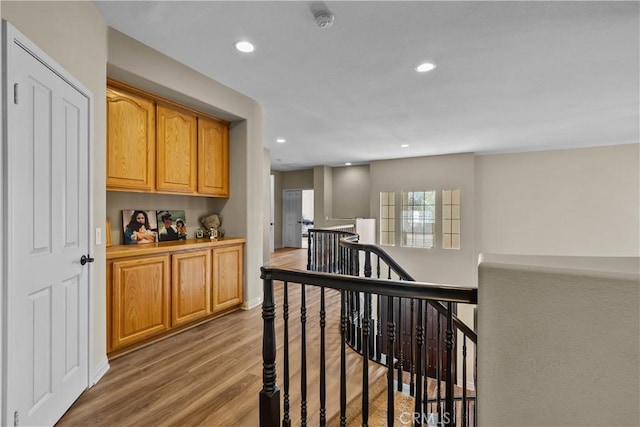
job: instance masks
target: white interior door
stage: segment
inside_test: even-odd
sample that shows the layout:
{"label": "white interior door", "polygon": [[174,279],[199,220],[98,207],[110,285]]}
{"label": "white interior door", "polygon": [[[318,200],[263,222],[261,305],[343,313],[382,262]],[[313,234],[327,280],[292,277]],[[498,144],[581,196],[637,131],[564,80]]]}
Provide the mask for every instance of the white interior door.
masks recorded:
{"label": "white interior door", "polygon": [[283,247],[289,247],[302,248],[302,190],[283,190]]}
{"label": "white interior door", "polygon": [[89,254],[89,122],[90,94],[79,90],[68,82],[69,76],[47,57],[14,30],[8,29],[12,37],[7,37],[7,87],[13,88],[6,102],[7,126],[6,155],[7,185],[6,189],[7,239],[5,248],[7,256],[7,309],[6,421],[6,425],[53,425],[88,386],[89,264],[81,265],[81,256]]}

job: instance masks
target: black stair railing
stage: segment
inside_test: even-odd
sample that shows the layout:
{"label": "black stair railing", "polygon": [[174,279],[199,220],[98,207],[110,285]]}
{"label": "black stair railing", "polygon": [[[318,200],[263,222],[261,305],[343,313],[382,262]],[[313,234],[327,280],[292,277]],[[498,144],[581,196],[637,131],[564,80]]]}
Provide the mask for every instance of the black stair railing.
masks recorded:
{"label": "black stair railing", "polygon": [[[325,371],[325,346],[324,329],[326,325],[324,299],[325,292],[340,292],[339,328],[340,332],[340,425],[346,425],[346,396],[347,380],[345,350],[347,345],[362,354],[362,391],[361,407],[362,425],[368,425],[368,383],[366,379],[369,359],[387,366],[387,425],[393,425],[396,416],[393,403],[396,389],[402,390],[404,384],[408,384],[410,394],[416,400],[412,419],[415,426],[439,421],[444,425],[476,425],[475,388],[475,368],[473,372],[474,391],[469,391],[467,385],[467,342],[475,348],[477,340],[476,334],[454,315],[455,303],[476,303],[476,289],[413,282],[412,277],[380,248],[374,245],[359,245],[356,234],[333,230],[309,230],[309,269],[319,272],[264,268],[262,277],[265,281],[265,292],[273,289],[273,280],[284,281],[285,319],[285,334],[288,330],[287,319],[289,284],[296,283],[304,287],[321,287],[320,327],[321,331],[320,348],[321,360],[319,426],[327,423],[326,388],[326,376],[332,374]],[[275,404],[263,404],[263,399],[280,400],[274,376],[270,372],[271,350],[263,346],[265,373],[262,378],[273,382],[264,385],[261,395],[261,425],[275,425],[272,418],[262,412],[272,410]],[[289,343],[284,345],[285,380],[285,411],[282,426],[290,425],[289,406]],[[462,385],[456,385],[456,336],[462,336]],[[301,425],[307,425],[306,384],[301,385]],[[265,333],[276,334],[268,326],[271,310],[269,303],[274,300],[265,296]],[[275,334],[272,342],[270,338],[264,342],[275,347]],[[306,383],[306,371],[303,367],[303,381]],[[306,349],[306,343],[300,343],[301,349]],[[357,277],[361,272],[368,277]],[[308,320],[306,313],[300,319]],[[404,319],[398,315],[404,311]]]}
{"label": "black stair railing", "polygon": [[[263,304],[264,333],[263,342],[263,389],[260,394],[260,414],[261,426],[274,426],[285,425],[285,419],[280,420],[280,400],[275,363],[277,343],[275,323],[276,313],[274,293],[274,281],[281,281],[287,284],[285,292],[294,284],[301,288],[301,306],[305,306],[302,288],[319,288],[322,292],[332,290],[340,293],[341,311],[340,325],[344,325],[347,311],[341,306],[347,301],[346,292],[363,292],[390,299],[389,306],[394,307],[393,300],[401,298],[414,298],[418,301],[444,301],[450,304],[455,302],[476,304],[477,300],[477,289],[446,286],[435,286],[425,283],[361,277],[267,267],[263,267],[261,276],[264,282],[265,297]],[[437,419],[444,421],[443,425],[456,425],[456,410],[454,405],[453,378],[445,378],[445,396],[437,396]],[[306,358],[307,344],[305,334],[300,334],[300,348],[302,361],[300,380],[300,425],[308,425]],[[395,371],[393,351],[393,345],[387,358],[389,388],[387,388],[389,403],[387,410],[387,425],[392,426],[397,416],[393,403],[395,386],[402,378],[395,378]],[[347,425],[345,408],[347,381],[347,374],[342,367],[339,374],[340,378],[333,379],[340,384],[340,411],[341,425]],[[361,416],[362,425],[368,425],[368,412],[367,407],[370,397],[367,392],[368,378],[363,374],[361,387],[363,391]],[[423,411],[431,409],[424,404],[417,410],[416,425],[421,425],[429,414]],[[342,333],[340,357],[340,366],[345,367],[347,337]],[[326,389],[327,378],[336,373],[328,372],[321,366],[322,373],[318,379],[320,389]],[[392,309],[389,311],[388,330],[389,340],[393,341],[395,326]],[[447,326],[448,337],[453,334],[453,314],[449,312]],[[325,340],[320,340],[320,355],[327,351]],[[428,378],[419,378],[427,383],[426,388],[433,386]],[[301,317],[301,322],[305,322],[310,318],[309,313]],[[363,357],[364,371],[366,369],[369,358]],[[319,425],[326,425],[326,418],[320,417]],[[319,413],[323,411],[325,403],[321,403]],[[283,359],[287,361],[291,355],[285,354]],[[423,402],[429,402],[430,397],[422,398]],[[450,353],[445,362],[451,363]],[[290,351],[291,346],[282,350]],[[361,347],[366,348],[366,343]]]}

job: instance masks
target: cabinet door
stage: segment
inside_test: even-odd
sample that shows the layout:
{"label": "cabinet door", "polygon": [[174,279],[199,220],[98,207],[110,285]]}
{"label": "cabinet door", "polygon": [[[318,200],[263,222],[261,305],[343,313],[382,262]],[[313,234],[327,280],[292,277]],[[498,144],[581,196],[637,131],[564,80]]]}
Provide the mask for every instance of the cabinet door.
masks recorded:
{"label": "cabinet door", "polygon": [[169,302],[170,295],[169,256],[156,256],[131,260],[114,261],[112,275],[112,348],[116,348],[133,343],[170,329]]}
{"label": "cabinet door", "polygon": [[232,307],[237,306],[243,302],[243,245],[234,245],[226,247],[212,249],[213,257],[213,312],[220,311]]}
{"label": "cabinet door", "polygon": [[197,122],[195,116],[187,112],[160,105],[157,105],[157,159],[156,190],[161,191],[191,193],[196,193],[197,167]]}
{"label": "cabinet door", "polygon": [[199,117],[198,120],[198,193],[221,197],[229,197],[229,134],[228,125],[210,119]]}
{"label": "cabinet door", "polygon": [[106,183],[107,189],[152,191],[154,187],[155,169],[155,110],[153,101],[113,88],[107,88],[107,172]]}
{"label": "cabinet door", "polygon": [[198,251],[181,253],[172,255],[172,325],[177,326],[205,316],[211,313],[211,299],[210,295],[211,283],[211,249]]}

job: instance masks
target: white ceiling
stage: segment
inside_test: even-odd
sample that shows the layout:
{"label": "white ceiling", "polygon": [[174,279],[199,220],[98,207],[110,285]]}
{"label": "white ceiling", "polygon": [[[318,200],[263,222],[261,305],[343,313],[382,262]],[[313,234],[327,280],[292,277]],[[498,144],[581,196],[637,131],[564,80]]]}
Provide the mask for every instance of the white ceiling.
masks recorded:
{"label": "white ceiling", "polygon": [[[639,142],[640,77],[639,66],[640,2],[569,2],[355,1],[311,2],[231,1],[169,2],[109,1],[96,3],[108,25],[258,101],[264,108],[264,145],[271,150],[273,170],[305,169],[317,165],[341,166],[346,162],[360,164],[379,159],[467,152],[486,153],[524,151]],[[336,15],[333,27],[321,29],[315,24],[313,11],[324,7]],[[252,54],[239,54],[233,44],[240,39],[249,39],[257,48]],[[417,74],[413,68],[425,60],[438,65],[431,73]],[[284,145],[275,142],[279,136],[288,140]]]}

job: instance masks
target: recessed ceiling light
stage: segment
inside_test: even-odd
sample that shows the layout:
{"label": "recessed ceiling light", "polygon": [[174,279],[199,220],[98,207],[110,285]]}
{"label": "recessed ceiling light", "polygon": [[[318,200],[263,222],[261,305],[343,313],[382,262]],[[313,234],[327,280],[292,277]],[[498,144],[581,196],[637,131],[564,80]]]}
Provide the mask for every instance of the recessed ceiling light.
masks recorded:
{"label": "recessed ceiling light", "polygon": [[246,53],[253,52],[255,48],[253,44],[247,41],[240,41],[235,44],[235,46],[238,51]]}
{"label": "recessed ceiling light", "polygon": [[287,141],[283,138],[279,138],[275,140],[277,141],[275,142],[280,143],[284,143]]}
{"label": "recessed ceiling light", "polygon": [[418,72],[421,73],[422,73],[430,71],[436,68],[436,67],[434,64],[430,63],[423,63],[419,65],[414,69]]}
{"label": "recessed ceiling light", "polygon": [[346,162],[345,164],[346,166],[350,166],[353,164],[350,162]]}
{"label": "recessed ceiling light", "polygon": [[403,144],[402,143],[401,148],[405,148],[409,147],[409,144]]}

